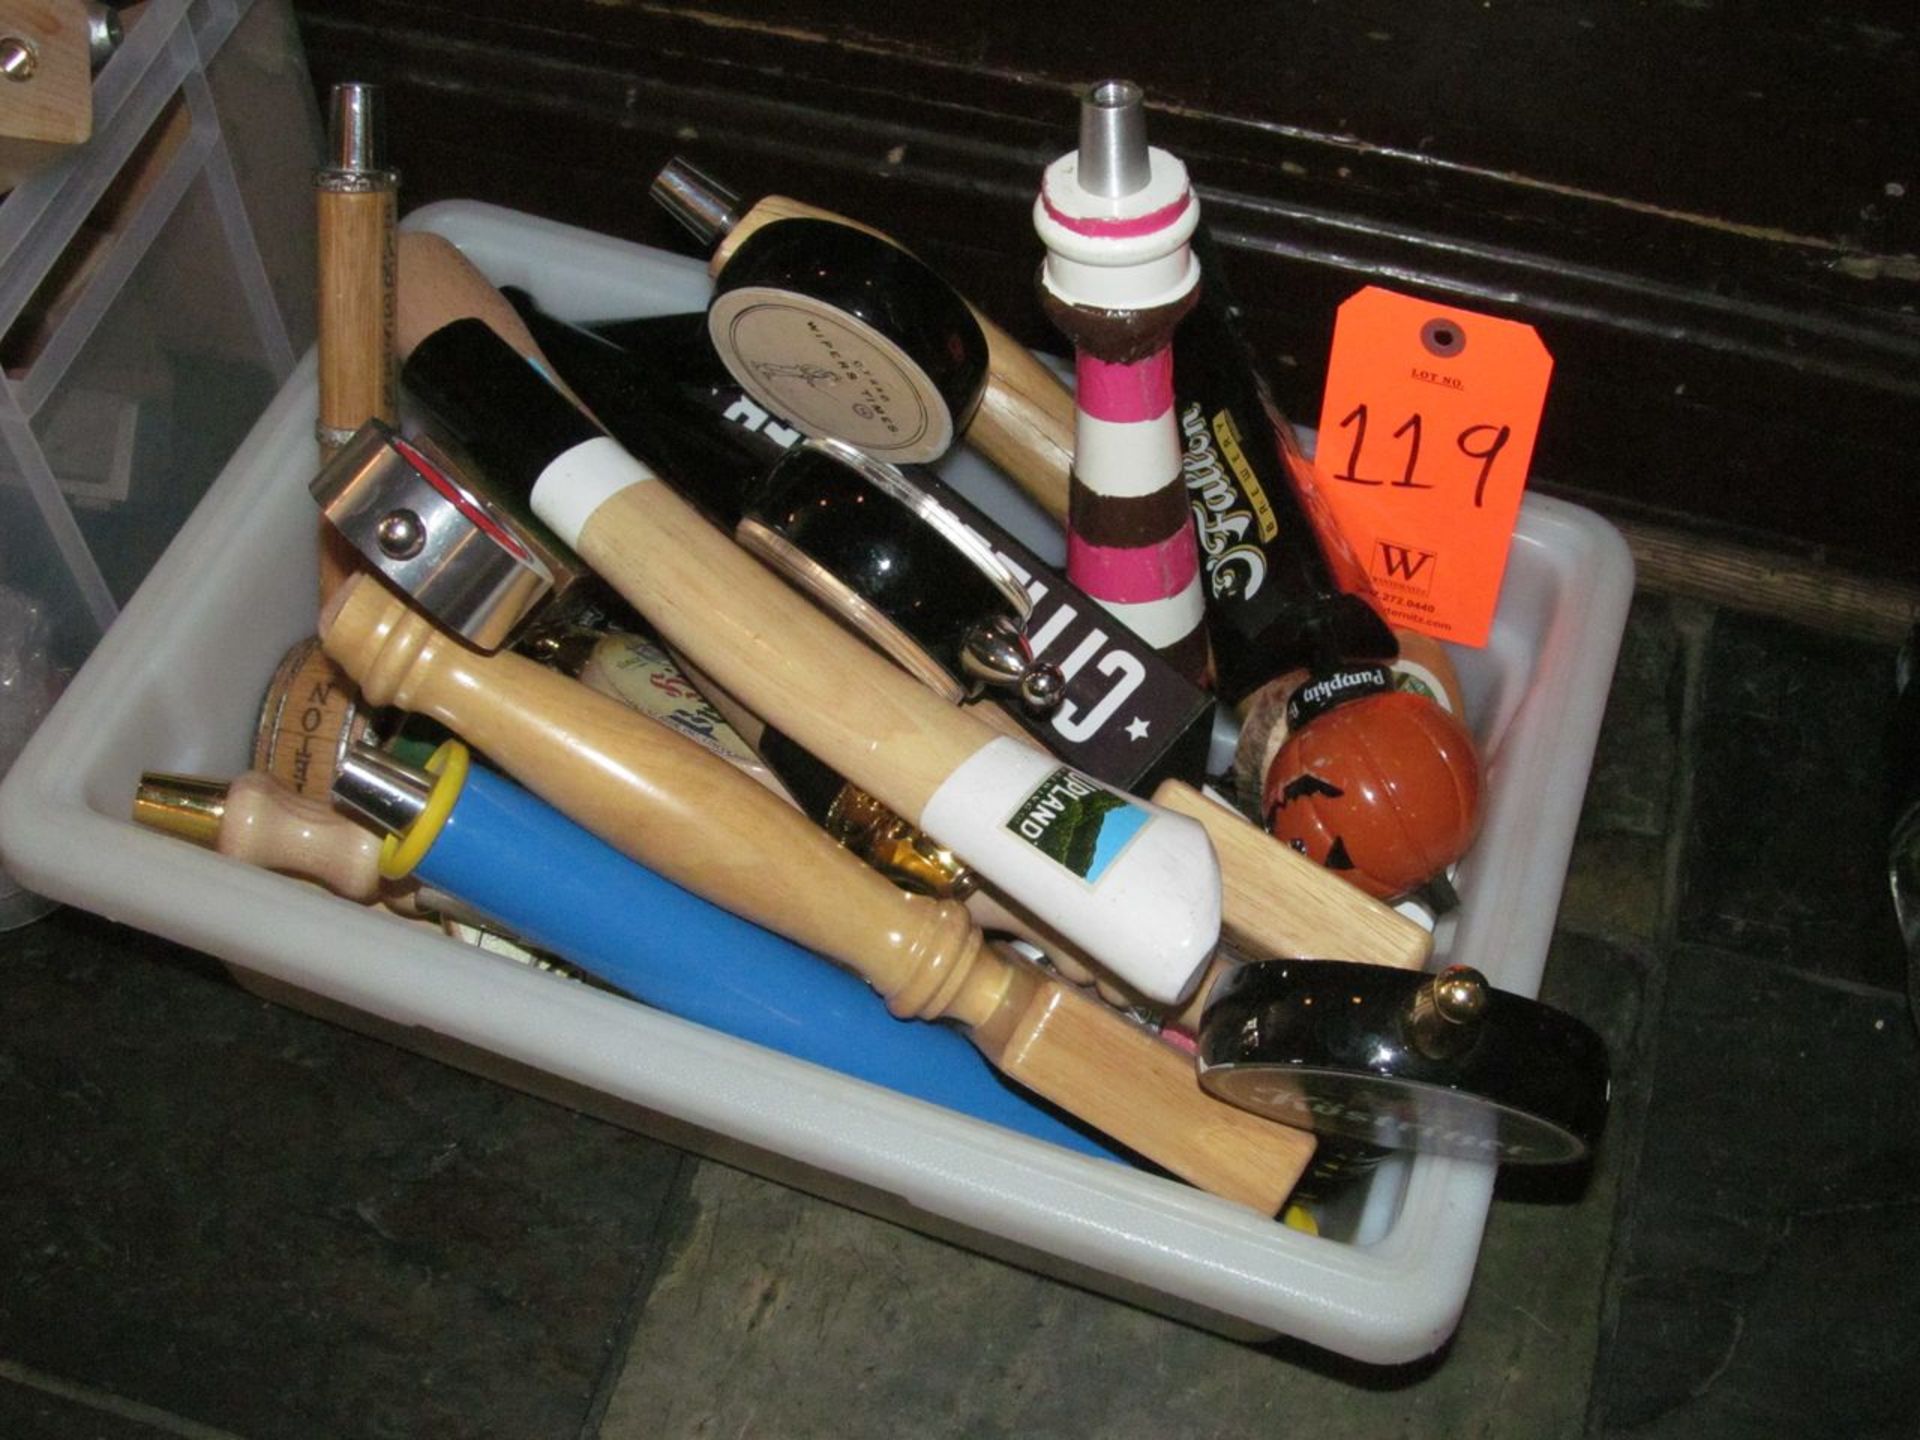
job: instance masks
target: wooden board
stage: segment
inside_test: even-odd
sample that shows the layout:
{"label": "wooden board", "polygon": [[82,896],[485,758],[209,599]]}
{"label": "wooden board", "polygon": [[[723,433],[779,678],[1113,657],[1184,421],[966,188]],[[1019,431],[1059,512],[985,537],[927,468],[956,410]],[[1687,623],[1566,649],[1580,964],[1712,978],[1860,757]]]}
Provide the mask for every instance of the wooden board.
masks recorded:
{"label": "wooden board", "polygon": [[38,169],[68,153],[68,148],[88,140],[92,132],[91,80],[87,18],[79,0],[0,0],[0,41],[18,41],[32,51],[31,71],[22,78],[0,79],[0,190],[10,191]]}

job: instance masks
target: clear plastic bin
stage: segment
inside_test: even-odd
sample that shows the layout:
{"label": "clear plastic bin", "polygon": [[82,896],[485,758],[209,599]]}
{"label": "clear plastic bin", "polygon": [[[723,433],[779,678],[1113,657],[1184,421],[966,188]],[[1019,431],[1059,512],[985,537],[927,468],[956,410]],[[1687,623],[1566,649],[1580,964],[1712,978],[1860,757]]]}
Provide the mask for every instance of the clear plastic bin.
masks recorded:
{"label": "clear plastic bin", "polygon": [[[280,0],[153,0],[129,18],[126,40],[94,81],[94,138],[16,188],[0,205],[0,584],[0,769],[3,773],[38,704],[83,662],[312,341],[314,270],[311,174],[319,153],[319,122],[288,4]],[[0,873],[0,930],[43,908]],[[21,652],[22,618],[45,643]]]}
{"label": "clear plastic bin", "polygon": [[[1455,1326],[1474,1266],[1494,1180],[1490,1166],[1429,1156],[1387,1164],[1372,1176],[1337,1237],[1307,1235],[1168,1179],[1100,1163],[758,1048],[586,987],[566,983],[133,825],[127,811],[143,768],[230,775],[246,766],[259,695],[282,652],[314,626],[313,365],[301,365],[0,789],[0,853],[36,889],[221,956],[258,991],[872,1212],[1243,1339],[1288,1334],[1370,1362],[1402,1362],[1435,1350]],[[1618,532],[1590,512],[1537,495],[1524,502],[1490,646],[1455,654],[1488,764],[1484,831],[1458,875],[1463,904],[1437,934],[1439,958],[1475,964],[1499,986],[1532,995],[1539,983],[1632,587],[1632,564]],[[554,312],[580,319],[681,311],[702,305],[708,285],[699,263],[486,206],[443,203],[415,213],[407,223],[444,232],[498,282],[524,285]],[[953,478],[985,495],[998,478],[971,460]]]}

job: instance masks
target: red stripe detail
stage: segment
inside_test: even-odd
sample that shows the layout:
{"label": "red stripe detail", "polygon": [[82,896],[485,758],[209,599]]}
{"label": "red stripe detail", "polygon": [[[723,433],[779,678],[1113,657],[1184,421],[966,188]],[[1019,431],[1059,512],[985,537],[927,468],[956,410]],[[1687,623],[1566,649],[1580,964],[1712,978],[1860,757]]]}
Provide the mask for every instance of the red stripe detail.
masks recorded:
{"label": "red stripe detail", "polygon": [[416,448],[400,437],[394,435],[390,442],[421,476],[472,524],[488,535],[515,557],[531,564],[532,556],[522,543],[487,514],[475,499]]}
{"label": "red stripe detail", "polygon": [[1106,238],[1129,238],[1149,234],[1168,227],[1177,221],[1191,203],[1191,191],[1183,191],[1176,201],[1159,209],[1137,217],[1117,219],[1072,216],[1059,209],[1043,190],[1042,201],[1047,214],[1064,227],[1082,235]]}
{"label": "red stripe detail", "polygon": [[1123,603],[1142,603],[1175,597],[1184,591],[1198,572],[1198,548],[1191,526],[1186,524],[1166,539],[1143,546],[1122,548],[1094,545],[1071,533],[1068,537],[1067,573],[1070,580],[1095,600]]}
{"label": "red stripe detail", "polygon": [[1076,356],[1077,403],[1080,409],[1097,420],[1120,423],[1132,423],[1158,419],[1169,412],[1173,403],[1173,379],[1171,347],[1164,347],[1138,362],[1128,364],[1102,361],[1083,349]]}

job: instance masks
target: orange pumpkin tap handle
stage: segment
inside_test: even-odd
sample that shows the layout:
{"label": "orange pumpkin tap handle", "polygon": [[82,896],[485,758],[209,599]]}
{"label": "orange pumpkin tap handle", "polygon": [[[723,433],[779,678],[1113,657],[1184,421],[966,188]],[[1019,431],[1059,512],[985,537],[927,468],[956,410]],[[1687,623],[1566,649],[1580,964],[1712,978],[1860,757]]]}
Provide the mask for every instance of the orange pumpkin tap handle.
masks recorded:
{"label": "orange pumpkin tap handle", "polygon": [[1372,666],[1333,671],[1305,682],[1288,703],[1289,735],[1274,757],[1264,781],[1262,810],[1272,834],[1374,897],[1388,900],[1420,888],[1461,857],[1472,841],[1479,821],[1481,770],[1472,736],[1434,701],[1394,688],[1386,667]]}

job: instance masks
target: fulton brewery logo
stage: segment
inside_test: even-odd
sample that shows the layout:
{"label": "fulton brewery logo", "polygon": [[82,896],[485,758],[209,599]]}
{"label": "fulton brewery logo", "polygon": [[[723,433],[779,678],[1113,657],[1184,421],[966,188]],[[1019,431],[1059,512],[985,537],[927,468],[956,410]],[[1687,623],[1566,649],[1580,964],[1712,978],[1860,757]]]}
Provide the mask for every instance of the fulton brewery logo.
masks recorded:
{"label": "fulton brewery logo", "polygon": [[1199,403],[1189,404],[1179,419],[1186,445],[1181,461],[1211,594],[1216,598],[1248,598],[1258,592],[1266,576],[1266,560],[1259,546],[1249,542],[1248,533],[1255,525],[1255,512],[1223,465]]}

